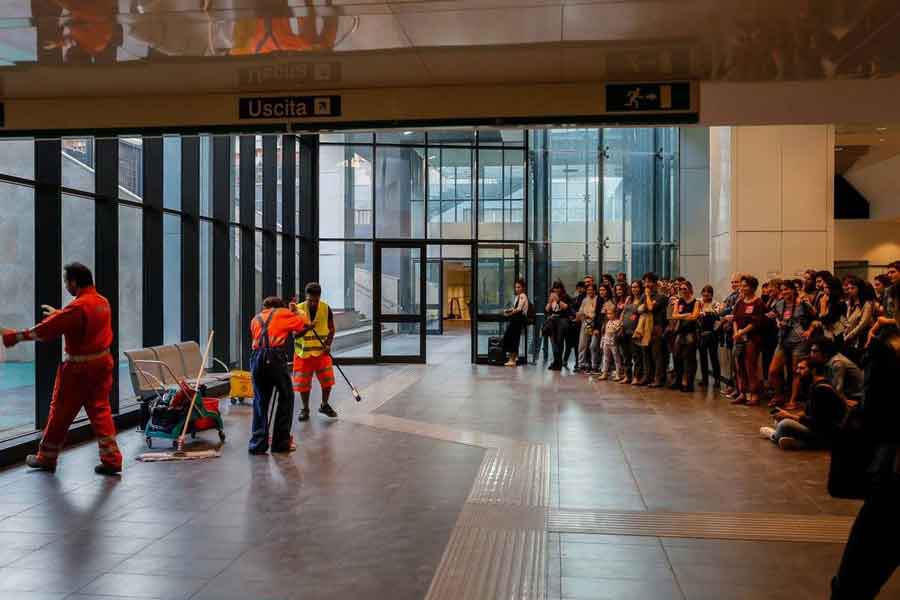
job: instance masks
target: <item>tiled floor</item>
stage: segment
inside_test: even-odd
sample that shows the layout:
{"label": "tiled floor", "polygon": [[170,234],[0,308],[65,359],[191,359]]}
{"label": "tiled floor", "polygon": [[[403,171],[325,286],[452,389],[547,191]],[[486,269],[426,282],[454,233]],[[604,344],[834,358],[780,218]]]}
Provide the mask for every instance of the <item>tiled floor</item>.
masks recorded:
{"label": "tiled floor", "polygon": [[[204,461],[146,464],[133,461],[144,450],[142,437],[131,431],[118,436],[129,459],[121,482],[94,477],[95,449],[91,444],[68,450],[55,477],[14,467],[0,474],[0,598],[13,600],[148,598],[162,600],[424,598],[485,456],[484,448],[353,423],[349,419],[294,425],[301,449],[289,457],[249,457],[245,451],[250,408],[236,406],[226,417],[229,440],[222,458]],[[550,449],[551,507],[565,509],[826,515],[853,515],[859,505],[829,498],[824,489],[827,459],[822,453],[783,453],[755,433],[766,420],[765,410],[733,407],[713,393],[688,395],[590,382],[581,376],[550,373],[536,366],[514,369],[469,365],[465,338],[430,340],[429,367],[416,369],[418,379],[377,409],[376,414],[544,445]],[[827,598],[828,581],[840,557],[841,545],[724,539],[561,533],[549,530],[546,537],[546,594],[549,598],[674,599]],[[400,378],[398,367],[355,367],[347,370],[359,387]],[[346,414],[357,407],[340,383],[334,404]],[[900,587],[894,580],[881,598],[900,598]]]}

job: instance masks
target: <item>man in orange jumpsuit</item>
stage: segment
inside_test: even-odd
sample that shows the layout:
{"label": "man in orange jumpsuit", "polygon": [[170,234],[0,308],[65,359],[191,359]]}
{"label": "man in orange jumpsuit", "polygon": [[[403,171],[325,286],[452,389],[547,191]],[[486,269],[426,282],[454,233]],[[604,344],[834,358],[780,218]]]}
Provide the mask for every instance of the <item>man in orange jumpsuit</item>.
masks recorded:
{"label": "man in orange jumpsuit", "polygon": [[66,358],[57,371],[48,420],[37,455],[29,455],[25,462],[31,468],[54,472],[69,427],[83,406],[90,420],[99,444],[100,464],[95,467],[96,474],[115,475],[121,472],[122,457],[115,439],[116,432],[108,399],[113,383],[114,360],[109,350],[113,339],[109,301],[96,292],[91,271],[83,264],[73,263],[63,267],[66,290],[76,298],[61,311],[44,306],[46,318],[33,328],[20,331],[5,330],[2,337],[4,346],[9,347],[24,341],[46,342],[64,336]]}
{"label": "man in orange jumpsuit", "polygon": [[295,353],[293,365],[293,373],[294,391],[300,393],[303,406],[297,419],[302,422],[310,419],[309,404],[313,375],[317,378],[321,387],[322,399],[318,412],[332,418],[337,418],[337,413],[329,403],[330,393],[335,383],[331,348],[335,335],[335,325],[333,311],[321,298],[321,287],[318,283],[312,282],[305,287],[306,300],[299,305],[292,307],[296,313],[304,316],[309,322],[310,326],[305,334],[295,339]]}
{"label": "man in orange jumpsuit", "polygon": [[290,452],[295,449],[291,434],[294,399],[289,372],[292,349],[290,335],[295,334],[302,336],[310,329],[309,319],[286,308],[281,298],[269,297],[264,300],[263,309],[251,322],[252,350],[250,366],[254,389],[254,406],[251,437],[248,450],[250,454],[264,454],[269,447],[268,412],[273,390],[277,390],[278,398],[274,419],[271,448],[272,453]]}

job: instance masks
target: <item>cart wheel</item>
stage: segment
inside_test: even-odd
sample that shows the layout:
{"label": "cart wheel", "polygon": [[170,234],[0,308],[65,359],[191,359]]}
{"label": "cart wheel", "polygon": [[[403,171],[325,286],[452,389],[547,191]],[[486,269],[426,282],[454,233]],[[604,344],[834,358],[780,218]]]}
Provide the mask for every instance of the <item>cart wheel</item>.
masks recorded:
{"label": "cart wheel", "polygon": [[220,442],[224,443],[226,440],[226,435],[224,431],[220,429],[218,433],[219,435]]}
{"label": "cart wheel", "polygon": [[230,397],[230,402],[232,405],[236,405],[238,403],[238,399],[234,397]]}
{"label": "cart wheel", "polygon": [[176,438],[172,440],[172,447],[177,449],[178,445],[178,438]]}
{"label": "cart wheel", "polygon": [[192,439],[196,439],[197,435],[196,431],[192,431],[191,433],[191,437]]}
{"label": "cart wheel", "polygon": [[152,449],[153,445],[152,444],[152,438],[148,436],[144,439],[146,439],[146,443],[147,447]]}

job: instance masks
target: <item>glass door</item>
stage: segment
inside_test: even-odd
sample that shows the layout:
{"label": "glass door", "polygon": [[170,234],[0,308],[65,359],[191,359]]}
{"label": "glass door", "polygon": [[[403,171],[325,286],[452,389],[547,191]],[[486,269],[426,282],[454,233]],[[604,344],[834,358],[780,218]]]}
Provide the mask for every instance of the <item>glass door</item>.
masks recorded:
{"label": "glass door", "polygon": [[375,242],[375,264],[374,291],[375,295],[374,352],[376,362],[424,363],[426,355],[426,307],[427,303],[426,270],[422,268],[425,260],[425,247],[424,243],[402,242]]}
{"label": "glass door", "polygon": [[[472,333],[473,337],[472,350],[474,363],[491,364],[490,349],[492,338],[502,338],[506,327],[507,320],[503,313],[505,309],[510,307],[514,297],[515,281],[521,277],[522,268],[521,255],[521,246],[517,244],[491,244],[477,246],[473,269]],[[526,334],[520,342],[520,360],[525,360]]]}
{"label": "glass door", "polygon": [[443,267],[441,258],[427,258],[426,263],[426,318],[427,322],[426,333],[429,335],[443,335]]}

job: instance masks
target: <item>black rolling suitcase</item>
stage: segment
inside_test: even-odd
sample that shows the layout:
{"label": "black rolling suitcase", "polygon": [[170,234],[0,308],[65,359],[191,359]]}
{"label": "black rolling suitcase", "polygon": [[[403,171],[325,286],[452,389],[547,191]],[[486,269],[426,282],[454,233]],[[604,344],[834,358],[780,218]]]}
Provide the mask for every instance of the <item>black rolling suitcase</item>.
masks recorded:
{"label": "black rolling suitcase", "polygon": [[488,360],[491,365],[502,365],[506,363],[506,358],[502,343],[502,337],[490,337],[488,341]]}

